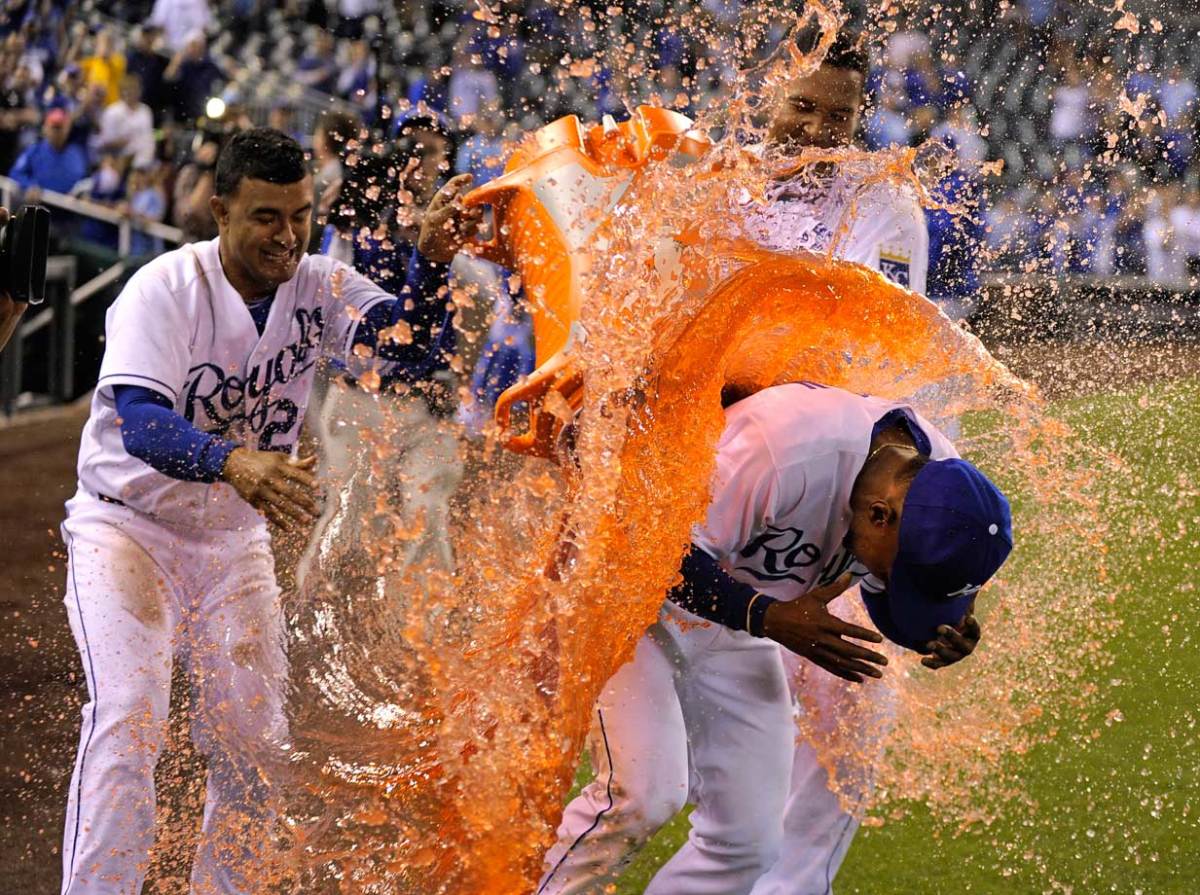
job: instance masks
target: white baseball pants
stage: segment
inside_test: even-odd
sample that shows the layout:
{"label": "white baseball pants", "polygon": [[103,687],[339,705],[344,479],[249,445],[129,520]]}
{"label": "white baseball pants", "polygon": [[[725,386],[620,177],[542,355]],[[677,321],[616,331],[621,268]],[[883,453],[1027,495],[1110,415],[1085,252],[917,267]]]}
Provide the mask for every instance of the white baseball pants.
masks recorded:
{"label": "white baseball pants", "polygon": [[756,879],[770,867],[778,853],[794,735],[791,700],[776,644],[709,623],[667,602],[657,622],[639,642],[634,659],[621,668],[607,684],[599,700],[590,744],[597,777],[565,810],[556,845],[547,854],[539,895],[576,895],[607,892],[638,848],[690,800],[695,805],[688,842],[652,880],[647,895],[732,895],[749,892]]}
{"label": "white baseball pants", "polygon": [[[833,883],[861,822],[863,805],[872,788],[874,766],[881,756],[882,746],[894,714],[896,673],[887,671],[883,680],[852,684],[834,676],[790,652],[780,649],[798,714],[805,715],[805,723],[826,745],[826,757],[836,756],[839,795],[831,790],[828,774],[811,742],[802,736],[796,739],[788,798],[784,814],[782,846],[777,860],[752,888],[752,895],[832,895]],[[832,613],[865,627],[871,624],[857,597],[842,596],[830,605]],[[895,661],[902,651],[888,643],[873,647]]]}
{"label": "white baseball pants", "polygon": [[[702,622],[668,602],[659,621],[640,642],[634,660],[618,670],[601,695],[590,745],[597,777],[566,809],[539,893],[561,895],[607,892],[639,847],[689,800],[696,804],[688,843],[665,865],[646,890],[649,895],[701,895],[751,892],[755,895],[827,895],[860,823],[855,810],[870,790],[873,766],[892,716],[894,692],[888,678],[853,686],[767,641]],[[842,800],[836,795],[812,745],[798,737],[794,712],[802,712],[827,741],[852,740],[838,764]],[[855,623],[870,625],[855,590],[831,603],[832,613]],[[714,848],[712,842],[757,842],[763,864],[751,870],[750,847]],[[772,667],[783,667],[789,692],[776,690]],[[881,650],[894,659],[901,650],[885,643]],[[688,777],[686,749],[692,762]]]}
{"label": "white baseball pants", "polygon": [[[455,421],[434,416],[421,397],[371,393],[336,380],[321,377],[313,398],[320,408],[312,417],[321,455],[318,478],[329,490],[325,508],[299,565],[297,580],[302,590],[318,564],[328,571],[345,566],[363,568],[374,567],[359,556],[365,542],[389,533],[362,531],[362,527],[375,512],[376,502],[381,493],[393,497],[392,509],[400,519],[404,540],[399,556],[401,568],[454,574],[454,557],[450,534],[450,501],[462,479],[463,469]],[[381,434],[393,453],[381,460],[375,457],[370,443],[361,436],[365,429]]]}
{"label": "white baseball pants", "polygon": [[70,502],[62,529],[69,556],[65,603],[87,681],[89,700],[83,708],[81,737],[69,792],[63,848],[63,895],[140,895],[154,835],[155,799],[153,771],[165,738],[173,657],[177,655],[186,663],[194,691],[193,737],[208,759],[207,791],[200,847],[193,865],[192,893],[250,893],[266,883],[263,870],[273,836],[268,790],[262,771],[278,758],[287,731],[281,702],[287,678],[279,600],[266,524],[247,531],[205,530],[176,526],[80,492]]}

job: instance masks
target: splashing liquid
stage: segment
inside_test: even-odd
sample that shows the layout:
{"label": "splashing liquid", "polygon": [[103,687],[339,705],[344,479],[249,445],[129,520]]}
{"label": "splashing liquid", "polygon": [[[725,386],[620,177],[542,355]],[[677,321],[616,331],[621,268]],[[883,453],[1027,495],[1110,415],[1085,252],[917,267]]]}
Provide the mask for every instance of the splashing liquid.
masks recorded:
{"label": "splashing liquid", "polygon": [[[932,675],[915,668],[915,657],[889,668],[898,700],[883,754],[856,746],[854,711],[797,732],[813,742],[838,787],[872,769],[881,816],[906,800],[921,800],[950,820],[986,819],[1001,799],[1021,798],[1020,783],[996,773],[997,763],[1047,735],[1070,682],[1041,675],[1031,657],[1055,654],[1078,675],[1104,661],[1099,645],[1107,627],[1101,567],[1091,580],[1073,575],[1069,604],[1052,587],[1085,553],[1103,563],[1095,493],[1104,457],[1082,466],[1064,466],[1057,448],[1071,433],[1046,416],[1037,396],[931,304],[865,269],[821,254],[777,255],[754,244],[744,224],[781,178],[824,179],[833,165],[869,183],[891,182],[928,198],[913,171],[913,152],[804,151],[799,158],[744,150],[754,104],[737,90],[721,121],[726,133],[703,159],[681,169],[662,159],[642,168],[577,251],[587,258],[578,320],[587,336],[571,348],[584,384],[569,463],[506,454],[493,432],[460,496],[451,569],[398,562],[399,546],[421,533],[403,529],[392,495],[395,457],[386,427],[363,431],[368,461],[360,476],[345,483],[338,531],[299,595],[292,623],[302,648],[293,650],[291,835],[293,875],[305,892],[526,894],[536,885],[600,690],[655,618],[706,504],[725,400],[786,380],[810,379],[913,403],[934,419],[953,418],[970,409],[989,409],[998,422],[966,451],[1019,496],[1017,562],[980,599],[988,647],[961,668]],[[790,53],[770,61],[761,83],[773,90],[818,65],[827,41],[812,55]],[[519,272],[528,284],[554,260],[530,254]],[[555,312],[543,294],[539,313]]]}

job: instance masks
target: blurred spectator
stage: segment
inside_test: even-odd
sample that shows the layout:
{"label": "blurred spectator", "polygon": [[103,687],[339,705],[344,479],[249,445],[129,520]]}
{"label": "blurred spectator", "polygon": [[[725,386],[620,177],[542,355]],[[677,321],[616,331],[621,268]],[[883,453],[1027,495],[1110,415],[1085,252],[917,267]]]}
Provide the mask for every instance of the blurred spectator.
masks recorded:
{"label": "blurred spectator", "polygon": [[153,161],[155,152],[153,117],[150,107],[141,101],[141,84],[136,75],[126,75],[122,80],[119,100],[105,108],[100,116],[99,129],[95,142],[96,149],[101,152],[114,153],[123,158],[125,164],[131,161],[134,166],[147,166]]}
{"label": "blurred spectator", "polygon": [[1153,283],[1171,288],[1181,287],[1186,282],[1186,271],[1183,255],[1170,219],[1177,190],[1173,184],[1163,184],[1153,190],[1149,198],[1144,233],[1148,279]]}
{"label": "blurred spectator", "polygon": [[41,139],[21,153],[9,174],[26,193],[26,200],[30,201],[35,196],[37,190],[48,190],[61,193],[70,193],[77,183],[87,176],[89,167],[86,152],[80,145],[69,142],[70,122],[68,114],[62,108],[52,108],[46,113],[43,123]]}
{"label": "blurred spectator", "polygon": [[276,129],[290,136],[302,145],[308,143],[308,135],[300,132],[295,125],[295,109],[287,103],[280,102],[273,105],[268,114],[268,126]]}
{"label": "blurred spectator", "polygon": [[455,165],[455,173],[469,173],[473,175],[474,185],[479,186],[502,173],[505,159],[505,143],[502,133],[502,119],[499,109],[493,104],[480,111],[471,121],[474,133],[463,142],[458,150]]}
{"label": "blurred spectator", "polygon": [[1025,197],[1017,193],[1010,193],[1001,196],[984,214],[986,241],[989,263],[999,269],[1008,270],[1019,269],[1024,261],[1028,260],[1033,242],[1033,222],[1023,206]]}
{"label": "blurred spectator", "polygon": [[293,76],[295,81],[314,90],[331,94],[335,92],[338,78],[338,69],[336,57],[336,48],[332,34],[324,29],[317,28],[311,31],[312,36],[308,46],[297,62],[297,69]]}
{"label": "blurred spectator", "polygon": [[25,36],[20,32],[15,32],[8,35],[4,41],[3,53],[5,65],[5,71],[10,72],[19,67],[25,67],[35,84],[39,85],[44,81],[48,66],[53,66],[57,60],[43,47],[31,48],[27,47]]}
{"label": "blurred spectator", "polygon": [[447,111],[457,119],[477,115],[482,109],[498,105],[500,97],[498,84],[495,74],[477,62],[477,57],[472,54],[465,40],[461,40],[454,56],[449,84],[449,103]]}
{"label": "blurred spectator", "polygon": [[204,113],[207,100],[213,96],[218,86],[224,79],[224,75],[208,54],[207,41],[202,32],[194,31],[181,49],[176,52],[164,72],[164,82],[171,110],[178,121],[189,122],[196,120]]}
{"label": "blurred spectator", "polygon": [[[106,153],[101,156],[97,170],[91,175],[87,198],[98,204],[105,205],[115,208],[125,197],[125,181],[123,160],[115,153]],[[85,216],[81,224],[79,235],[82,239],[94,245],[113,251],[118,250],[118,229],[116,225]]]}
{"label": "blurred spectator", "polygon": [[41,117],[37,110],[34,90],[35,82],[28,68],[20,64],[12,73],[2,79],[0,90],[0,171],[9,171],[22,148],[23,137],[30,129],[35,128]]}
{"label": "blurred spectator", "polygon": [[348,58],[337,79],[336,86],[338,95],[365,108],[371,108],[374,104],[374,80],[376,68],[368,43],[363,39],[352,41],[348,49]]}
{"label": "blurred spectator", "polygon": [[926,49],[911,55],[909,64],[905,70],[905,88],[909,105],[915,109],[924,109],[932,106],[930,113],[936,115],[937,110],[946,107],[946,90],[942,74],[934,63],[930,51]]}
{"label": "blurred spectator", "polygon": [[927,296],[938,304],[950,319],[957,321],[965,320],[974,308],[979,288],[979,258],[984,240],[984,219],[979,182],[968,171],[960,168],[944,178],[935,191],[936,198],[947,207],[926,209],[926,217],[929,234],[929,259]]}
{"label": "blurred spectator", "polygon": [[1091,92],[1077,61],[1072,60],[1063,73],[1063,80],[1053,91],[1050,131],[1052,138],[1059,143],[1083,142],[1089,139],[1094,130],[1094,121]]}
{"label": "blurred spectator", "polygon": [[1168,124],[1174,125],[1195,114],[1200,93],[1196,85],[1180,64],[1176,63],[1170,68],[1159,89],[1159,100],[1166,117]]}
{"label": "blurred spectator", "polygon": [[335,31],[336,36],[357,41],[364,36],[366,19],[370,16],[379,12],[379,0],[337,0],[338,21]]}
{"label": "blurred spectator", "polygon": [[192,155],[192,159],[179,170],[174,186],[173,205],[173,224],[182,230],[186,241],[200,241],[214,238],[217,234],[217,226],[212,214],[209,202],[214,193],[214,171],[220,143],[214,135],[203,135]]}
{"label": "blurred spectator", "polygon": [[362,127],[360,119],[350,113],[328,110],[320,116],[312,138],[313,155],[317,168],[314,178],[315,210],[318,223],[323,227],[330,212],[343,178],[343,160],[352,145],[359,140]]}
{"label": "blurred spectator", "polygon": [[207,0],[155,0],[154,7],[146,24],[162,30],[168,50],[173,53],[183,50],[193,39],[197,32],[202,34],[209,30],[215,23]]}
{"label": "blurred spectator", "polygon": [[120,94],[120,86],[126,70],[126,60],[124,55],[117,50],[112,32],[107,28],[99,31],[95,36],[91,53],[80,60],[79,65],[86,85],[103,87],[105,105],[117,102]]}
{"label": "blurred spectator", "polygon": [[152,26],[148,25],[143,27],[133,29],[126,57],[126,69],[128,74],[137,76],[141,85],[142,99],[151,109],[156,119],[162,116],[164,102],[163,89],[163,79],[168,60],[156,48],[156,43],[159,39],[160,32]]}
{"label": "blurred spectator", "polygon": [[935,126],[929,135],[933,138],[939,140],[954,150],[957,157],[963,162],[973,165],[978,165],[986,160],[989,152],[987,141],[979,134],[980,126],[973,106],[969,103],[959,103],[950,108],[946,120]]}
{"label": "blurred spectator", "polygon": [[903,94],[898,88],[885,84],[883,88],[883,93],[865,128],[868,146],[873,149],[908,145],[912,136],[909,123],[905,114],[905,99]]}
{"label": "blurred spectator", "polygon": [[[166,197],[161,185],[157,180],[155,169],[150,166],[134,167],[129,175],[127,187],[128,202],[122,209],[137,222],[160,222],[164,219],[167,208]],[[157,255],[163,251],[163,240],[134,229],[131,238],[131,255],[136,256]]]}
{"label": "blurred spectator", "polygon": [[1191,281],[1200,281],[1200,176],[1192,176],[1186,186],[1182,199],[1170,212],[1169,219],[1186,275]]}
{"label": "blurred spectator", "polygon": [[106,88],[100,84],[83,85],[77,96],[76,102],[71,110],[71,127],[68,140],[84,148],[88,153],[90,158],[94,146],[95,138],[99,131],[101,118],[106,106]]}

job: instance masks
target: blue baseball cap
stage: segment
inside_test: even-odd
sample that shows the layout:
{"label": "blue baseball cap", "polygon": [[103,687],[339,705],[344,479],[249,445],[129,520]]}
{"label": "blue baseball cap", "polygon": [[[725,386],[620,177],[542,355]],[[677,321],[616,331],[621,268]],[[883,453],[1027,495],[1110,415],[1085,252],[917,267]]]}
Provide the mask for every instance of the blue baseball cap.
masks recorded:
{"label": "blue baseball cap", "polygon": [[889,638],[913,650],[924,651],[925,644],[937,638],[937,628],[942,625],[956,626],[971,607],[975,595],[1005,562],[1013,546],[1010,506],[1007,499],[981,471],[967,461],[956,458],[929,462],[916,473],[904,500],[899,533],[899,549],[888,579],[887,599],[893,632],[883,631]]}

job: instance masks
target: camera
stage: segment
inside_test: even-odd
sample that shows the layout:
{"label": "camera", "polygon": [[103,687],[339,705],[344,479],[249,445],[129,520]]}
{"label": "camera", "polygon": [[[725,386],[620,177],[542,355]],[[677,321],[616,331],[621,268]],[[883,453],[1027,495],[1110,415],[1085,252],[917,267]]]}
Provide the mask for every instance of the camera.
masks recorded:
{"label": "camera", "polygon": [[47,208],[35,205],[25,205],[14,214],[0,232],[0,291],[7,293],[13,301],[39,305],[44,299],[50,232],[50,213]]}

